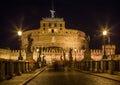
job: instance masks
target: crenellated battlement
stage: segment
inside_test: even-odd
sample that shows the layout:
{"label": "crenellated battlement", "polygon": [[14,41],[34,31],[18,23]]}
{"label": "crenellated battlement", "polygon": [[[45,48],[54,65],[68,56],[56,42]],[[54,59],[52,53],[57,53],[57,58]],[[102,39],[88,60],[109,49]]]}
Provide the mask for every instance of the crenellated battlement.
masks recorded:
{"label": "crenellated battlement", "polygon": [[[57,57],[58,59],[61,55],[63,58],[64,54],[64,50],[60,48],[54,47],[54,49],[49,47],[45,48],[41,48],[41,55],[46,55],[46,59],[49,59],[49,57],[54,56],[59,56]],[[20,50],[18,50],[4,49],[0,48],[0,58],[3,59],[7,59],[18,60]],[[115,45],[106,45],[105,49],[106,48],[105,54],[106,53],[108,59],[110,59],[114,57],[114,59],[120,59],[120,55],[115,55]],[[103,56],[104,52],[103,47],[102,45],[102,49],[90,49],[90,53],[91,59],[96,60],[101,60]],[[74,50],[76,49],[72,50],[72,54],[73,60],[77,59],[79,61],[85,58],[84,57],[85,50],[78,49]],[[33,59],[37,60],[37,58],[39,54],[39,51],[38,53],[35,49],[33,52]],[[21,52],[23,59],[26,59],[26,52],[25,50],[21,50]],[[65,56],[68,61],[69,59],[69,50],[66,50],[65,52]]]}
{"label": "crenellated battlement", "polygon": [[101,60],[103,55],[103,51],[99,49],[91,49],[90,51],[91,55],[91,59],[96,60]]}
{"label": "crenellated battlement", "polygon": [[90,50],[91,54],[103,54],[103,51],[99,49],[92,49]]}
{"label": "crenellated battlement", "polygon": [[[0,47],[0,58],[5,59],[6,59],[18,60],[18,58],[20,50],[16,50],[6,49],[1,49]],[[21,50],[21,53],[23,57],[23,59],[26,59],[26,54],[25,50]]]}
{"label": "crenellated battlement", "polygon": [[[10,50],[11,53],[19,53],[20,51],[20,50]],[[25,52],[25,50],[21,50],[22,51],[20,52]]]}

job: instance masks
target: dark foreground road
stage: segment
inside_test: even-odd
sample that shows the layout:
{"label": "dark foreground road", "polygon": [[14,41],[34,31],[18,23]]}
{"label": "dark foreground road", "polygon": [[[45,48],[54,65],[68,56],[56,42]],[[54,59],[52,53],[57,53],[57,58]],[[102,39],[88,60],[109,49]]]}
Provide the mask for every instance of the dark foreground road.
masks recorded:
{"label": "dark foreground road", "polygon": [[68,70],[67,69],[64,71],[55,71],[51,69],[48,69],[48,67],[45,71],[40,74],[35,78],[26,84],[29,85],[120,85],[120,82],[115,81],[100,77],[92,75],[81,73],[76,71]]}

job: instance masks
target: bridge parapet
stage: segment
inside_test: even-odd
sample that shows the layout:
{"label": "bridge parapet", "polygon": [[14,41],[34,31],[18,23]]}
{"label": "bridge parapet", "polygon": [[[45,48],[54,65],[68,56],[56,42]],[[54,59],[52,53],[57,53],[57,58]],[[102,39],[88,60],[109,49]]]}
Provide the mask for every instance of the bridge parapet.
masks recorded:
{"label": "bridge parapet", "polygon": [[85,60],[87,61],[83,61],[74,63],[74,68],[76,68],[80,70],[93,72],[102,73],[106,73],[115,74],[120,73],[120,60],[101,60],[97,61],[91,60]]}
{"label": "bridge parapet", "polygon": [[9,79],[15,76],[16,75],[21,75],[23,73],[29,72],[30,71],[29,62],[27,61],[14,60],[0,59],[0,81],[2,81],[6,79]]}

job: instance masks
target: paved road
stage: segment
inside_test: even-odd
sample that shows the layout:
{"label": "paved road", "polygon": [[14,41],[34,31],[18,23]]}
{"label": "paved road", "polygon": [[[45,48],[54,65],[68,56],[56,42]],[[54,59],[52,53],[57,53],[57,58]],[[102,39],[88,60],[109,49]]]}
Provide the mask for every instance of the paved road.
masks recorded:
{"label": "paved road", "polygon": [[75,71],[70,70],[60,71],[55,71],[51,69],[46,69],[45,71],[40,74],[26,85],[120,85],[120,82],[115,81],[104,78],[99,77],[92,75],[82,73]]}

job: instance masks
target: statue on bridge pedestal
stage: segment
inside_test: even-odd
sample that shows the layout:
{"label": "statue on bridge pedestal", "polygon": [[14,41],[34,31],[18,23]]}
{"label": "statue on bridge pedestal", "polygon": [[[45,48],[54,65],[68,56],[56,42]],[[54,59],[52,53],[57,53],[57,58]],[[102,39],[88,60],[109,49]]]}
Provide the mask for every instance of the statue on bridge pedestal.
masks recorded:
{"label": "statue on bridge pedestal", "polygon": [[69,67],[71,67],[73,60],[72,53],[72,49],[70,47],[69,52]]}
{"label": "statue on bridge pedestal", "polygon": [[89,49],[90,37],[91,36],[87,36],[85,42],[85,44],[82,49],[84,50],[84,60],[91,60],[90,52]]}
{"label": "statue on bridge pedestal", "polygon": [[33,40],[31,36],[33,35],[31,34],[30,33],[27,37],[29,38],[27,38],[28,42],[27,49],[26,48],[26,53],[27,59],[33,59],[33,53],[31,49]]}

